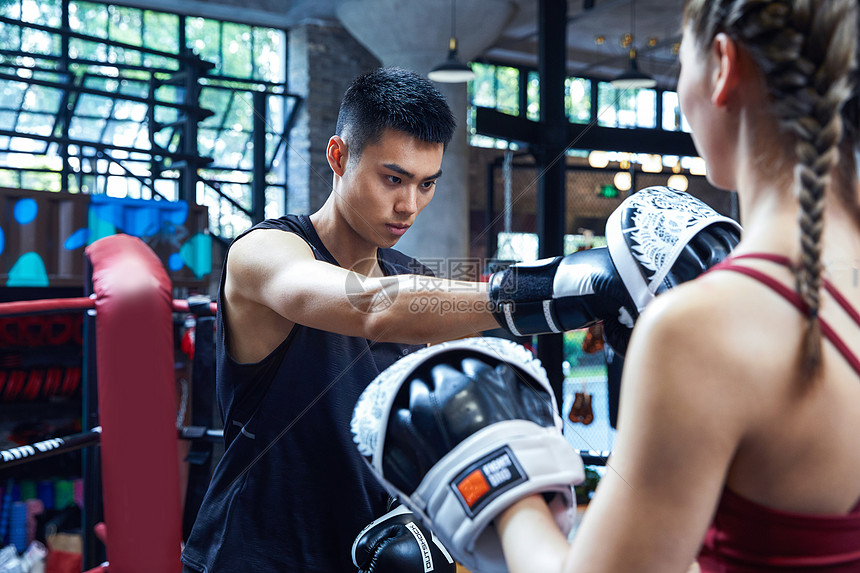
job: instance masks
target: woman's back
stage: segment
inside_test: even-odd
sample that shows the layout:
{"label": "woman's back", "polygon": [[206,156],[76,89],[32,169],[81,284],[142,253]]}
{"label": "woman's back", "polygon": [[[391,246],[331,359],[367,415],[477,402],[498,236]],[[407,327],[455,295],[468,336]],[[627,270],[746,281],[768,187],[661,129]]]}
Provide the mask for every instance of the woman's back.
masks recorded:
{"label": "woman's back", "polygon": [[[688,292],[669,293],[692,299],[695,304],[713,307],[711,311],[698,311],[695,315],[717,314],[722,327],[714,329],[703,319],[702,345],[720,344],[725,373],[732,372],[735,395],[725,395],[725,404],[714,404],[716,415],[732,416],[726,409],[745,415],[743,435],[726,476],[726,487],[750,501],[780,510],[816,514],[846,514],[860,502],[860,446],[860,304],[860,287],[852,261],[860,261],[860,252],[853,252],[852,245],[860,245],[860,233],[849,224],[829,230],[822,255],[825,281],[831,285],[837,296],[822,287],[819,315],[824,333],[831,331],[837,341],[822,337],[822,358],[819,373],[809,378],[802,367],[802,345],[807,316],[794,305],[803,304],[795,291],[794,274],[781,263],[743,255],[758,250],[747,242],[727,266],[737,271],[714,270],[689,286]],[[719,343],[707,338],[721,338]]]}
{"label": "woman's back", "polygon": [[[858,288],[835,267],[831,281],[825,272],[820,317],[824,341],[819,375],[806,379],[797,365],[796,352],[768,352],[760,358],[773,365],[773,373],[763,372],[757,380],[746,380],[760,406],[739,446],[728,471],[725,488],[698,560],[702,571],[734,573],[802,568],[806,570],[855,571],[860,567],[860,486],[855,479],[860,466],[860,453],[855,443],[860,427],[860,318],[857,296]],[[758,288],[759,292],[748,292],[749,303],[758,309],[753,316],[768,316],[767,322],[753,326],[747,322],[743,327],[760,333],[751,336],[771,338],[770,348],[791,348],[800,344],[802,328],[784,311],[789,308],[805,318],[807,309],[793,288],[789,259],[767,253],[740,254],[711,271],[715,281],[728,275],[746,280],[752,285],[727,285],[735,289]]]}
{"label": "woman's back", "polygon": [[[664,385],[652,370],[671,377],[687,372],[686,383],[696,395],[710,397],[705,409],[678,387],[656,390],[657,402],[667,409],[693,408],[702,423],[685,427],[685,437],[713,450],[713,454],[692,455],[686,450],[669,450],[667,455],[683,456],[691,476],[704,476],[715,460],[729,453],[723,489],[699,559],[703,571],[759,571],[788,566],[812,571],[826,563],[847,563],[845,571],[860,568],[860,483],[855,476],[860,475],[860,333],[860,289],[853,281],[853,274],[835,265],[825,265],[824,275],[838,297],[822,288],[820,316],[824,333],[832,332],[838,344],[823,336],[820,368],[814,377],[804,377],[802,346],[808,317],[795,306],[803,304],[795,292],[794,273],[784,265],[753,254],[765,252],[769,255],[785,246],[779,242],[756,241],[755,225],[751,237],[725,266],[661,296],[646,311],[634,334],[636,348],[661,367],[647,368],[647,375],[624,373],[632,383]],[[824,261],[849,260],[851,241],[843,240],[824,252]],[[633,413],[635,433],[654,431],[650,426]],[[643,491],[634,472],[624,472],[624,478],[637,491]],[[859,236],[849,228],[839,230],[843,239]],[[643,364],[638,355],[630,364]],[[627,438],[619,448],[629,449]],[[669,424],[656,424],[670,432]],[[637,391],[637,401],[645,396]]]}

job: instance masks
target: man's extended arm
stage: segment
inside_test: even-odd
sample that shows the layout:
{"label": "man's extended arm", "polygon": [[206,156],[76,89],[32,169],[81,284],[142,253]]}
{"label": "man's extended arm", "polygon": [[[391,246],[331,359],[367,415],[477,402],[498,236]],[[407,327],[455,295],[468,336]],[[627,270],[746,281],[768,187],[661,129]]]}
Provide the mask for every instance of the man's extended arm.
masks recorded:
{"label": "man's extended arm", "polygon": [[489,303],[486,283],[456,281],[416,275],[398,275],[386,277],[368,277],[315,259],[308,245],[295,234],[272,230],[256,230],[232,245],[228,259],[225,294],[232,314],[247,312],[266,314],[262,309],[269,309],[283,319],[288,331],[293,323],[351,336],[359,336],[373,340],[412,343],[436,342],[476,334],[498,326],[488,309]]}

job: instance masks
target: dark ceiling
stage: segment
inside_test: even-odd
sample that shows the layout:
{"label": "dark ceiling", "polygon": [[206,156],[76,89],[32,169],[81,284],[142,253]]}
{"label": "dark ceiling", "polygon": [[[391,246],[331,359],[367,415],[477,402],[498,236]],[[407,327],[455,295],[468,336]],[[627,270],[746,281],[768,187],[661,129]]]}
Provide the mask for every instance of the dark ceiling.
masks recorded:
{"label": "dark ceiling", "polygon": [[[624,36],[631,33],[637,50],[640,69],[657,78],[661,88],[675,88],[678,70],[676,49],[680,40],[683,0],[568,0],[568,22],[567,33],[568,55],[568,72],[572,75],[591,76],[601,78],[612,78],[628,66],[628,50],[622,46]],[[481,57],[486,60],[536,66],[538,61],[538,2],[534,0],[515,0],[519,8],[512,21],[497,41]]]}

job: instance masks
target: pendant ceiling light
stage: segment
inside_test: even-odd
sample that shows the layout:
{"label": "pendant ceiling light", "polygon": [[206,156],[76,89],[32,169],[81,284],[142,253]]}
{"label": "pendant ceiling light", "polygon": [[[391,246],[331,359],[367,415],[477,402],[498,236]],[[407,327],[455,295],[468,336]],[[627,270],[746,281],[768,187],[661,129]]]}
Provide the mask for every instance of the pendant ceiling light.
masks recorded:
{"label": "pendant ceiling light", "polygon": [[452,0],[451,5],[451,34],[449,42],[448,55],[446,61],[436,67],[428,73],[428,78],[433,81],[445,83],[455,83],[468,82],[476,77],[469,65],[461,62],[457,56],[457,40],[455,34],[455,4],[456,0]]}
{"label": "pendant ceiling light", "polygon": [[655,79],[639,70],[636,51],[633,44],[635,36],[635,0],[631,0],[631,27],[629,53],[628,69],[623,72],[611,81],[611,85],[617,89],[654,88],[657,83]]}

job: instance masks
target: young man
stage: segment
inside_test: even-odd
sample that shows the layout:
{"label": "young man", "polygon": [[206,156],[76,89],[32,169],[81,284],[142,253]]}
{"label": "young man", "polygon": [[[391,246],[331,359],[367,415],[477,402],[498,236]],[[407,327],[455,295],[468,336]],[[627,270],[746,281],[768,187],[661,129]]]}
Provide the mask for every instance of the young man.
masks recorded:
{"label": "young man", "polygon": [[[231,245],[221,278],[217,332],[218,400],[225,424],[226,452],[217,467],[182,558],[187,570],[206,573],[253,571],[341,572],[354,570],[350,554],[353,539],[363,527],[387,511],[387,495],[355,451],[348,428],[352,409],[360,392],[380,372],[420,344],[478,333],[497,326],[489,311],[486,287],[477,284],[453,293],[448,281],[419,277],[426,269],[413,259],[391,249],[433,197],[441,171],[442,154],[456,124],[442,94],[424,78],[402,69],[381,69],[356,79],[343,98],[335,134],[329,141],[326,153],[333,175],[332,193],[321,209],[310,216],[292,215],[264,222],[245,232]],[[442,298],[459,312],[416,314],[418,297],[431,293]]]}

